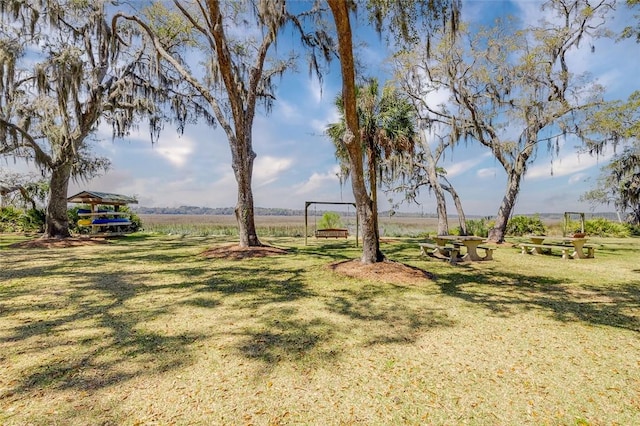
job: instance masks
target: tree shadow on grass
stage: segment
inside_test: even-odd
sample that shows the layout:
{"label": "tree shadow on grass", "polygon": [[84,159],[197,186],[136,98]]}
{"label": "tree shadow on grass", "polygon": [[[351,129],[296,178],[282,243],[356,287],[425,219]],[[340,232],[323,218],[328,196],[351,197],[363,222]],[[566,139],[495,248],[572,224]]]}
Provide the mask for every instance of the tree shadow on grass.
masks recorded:
{"label": "tree shadow on grass", "polygon": [[484,271],[474,270],[472,275],[452,269],[451,273],[440,273],[436,281],[443,293],[483,307],[497,315],[509,316],[523,310],[537,310],[548,313],[556,320],[566,322],[580,321],[592,324],[627,329],[636,332],[640,331],[640,282],[625,283],[613,288],[606,288],[590,286],[576,286],[572,281],[543,276],[531,276],[495,270]]}
{"label": "tree shadow on grass", "polygon": [[330,311],[343,316],[347,319],[347,326],[367,330],[367,336],[363,344],[369,346],[392,343],[409,344],[413,343],[425,332],[433,328],[448,327],[454,326],[456,322],[448,316],[444,310],[416,301],[411,297],[404,297],[411,292],[406,287],[390,284],[364,285],[357,289],[346,289],[340,290],[339,294],[329,299],[326,304]]}
{"label": "tree shadow on grass", "polygon": [[260,318],[260,322],[255,326],[245,329],[243,333],[244,337],[237,347],[238,351],[247,358],[261,360],[265,365],[266,369],[274,368],[279,362],[295,362],[306,357],[312,357],[319,360],[329,360],[335,358],[339,349],[333,345],[327,345],[333,338],[334,330],[330,322],[317,318],[301,318],[297,308],[283,308],[266,313]]}
{"label": "tree shadow on grass", "polygon": [[59,390],[71,389],[85,391],[90,391],[121,383],[136,377],[174,369],[191,362],[189,344],[204,336],[196,333],[181,333],[176,336],[140,328],[141,323],[169,313],[169,308],[165,306],[133,310],[125,305],[133,299],[152,290],[148,287],[137,285],[131,273],[111,273],[106,276],[96,273],[83,273],[70,276],[67,285],[59,287],[60,294],[52,294],[52,303],[33,304],[16,301],[1,312],[0,316],[30,318],[35,320],[24,320],[8,329],[0,340],[0,344],[9,346],[21,340],[24,348],[29,343],[28,349],[20,351],[20,355],[31,359],[33,364],[22,371],[19,379],[12,381],[12,386],[0,394],[0,399],[24,397],[27,392],[44,389]]}
{"label": "tree shadow on grass", "polygon": [[299,299],[312,297],[316,294],[311,292],[303,281],[302,277],[305,272],[302,268],[266,267],[261,264],[255,266],[240,264],[219,268],[209,277],[202,281],[196,292],[203,293],[214,293],[223,296],[229,296],[233,295],[240,296],[237,303],[238,307],[244,309],[254,309],[261,306],[276,303],[292,302]]}
{"label": "tree shadow on grass", "polygon": [[352,259],[358,256],[357,248],[353,244],[349,245],[313,246],[293,247],[286,249],[292,254],[301,255],[329,262]]}
{"label": "tree shadow on grass", "polygon": [[[298,319],[292,314],[279,315],[280,309],[270,311],[269,305],[286,304],[316,295],[307,288],[304,268],[283,266],[278,258],[252,259],[238,262],[208,261],[173,244],[153,246],[149,251],[133,245],[107,247],[104,256],[96,252],[64,249],[42,252],[51,257],[33,266],[27,261],[12,266],[5,276],[17,283],[1,289],[4,304],[0,305],[0,319],[10,320],[0,335],[0,345],[7,345],[32,361],[29,366],[16,371],[9,387],[3,389],[0,399],[7,401],[23,398],[31,392],[69,390],[90,391],[120,384],[135,378],[180,368],[193,362],[191,346],[196,340],[210,338],[199,330],[182,332],[183,327],[172,333],[148,328],[148,324],[161,317],[171,321],[173,311],[185,306],[203,309],[217,309],[222,303],[248,311],[241,315],[250,318],[262,311],[257,327],[239,331],[248,337],[236,346],[247,357],[270,363],[282,359],[295,359],[311,352],[319,353],[317,349],[332,331],[321,319]],[[44,276],[53,285],[38,287],[20,284],[37,277],[41,283]],[[232,327],[219,333],[238,333],[237,327]],[[180,294],[165,300],[164,294]],[[25,254],[16,254],[16,260]],[[333,356],[329,350],[324,356]]]}

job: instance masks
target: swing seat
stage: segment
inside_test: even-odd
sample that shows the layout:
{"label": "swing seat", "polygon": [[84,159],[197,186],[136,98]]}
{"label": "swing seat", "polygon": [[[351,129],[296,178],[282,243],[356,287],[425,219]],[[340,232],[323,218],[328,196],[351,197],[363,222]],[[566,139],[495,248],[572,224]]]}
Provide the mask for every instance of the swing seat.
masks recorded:
{"label": "swing seat", "polygon": [[315,238],[347,238],[349,234],[348,233],[348,229],[338,228],[329,228],[325,229],[319,229],[315,231]]}

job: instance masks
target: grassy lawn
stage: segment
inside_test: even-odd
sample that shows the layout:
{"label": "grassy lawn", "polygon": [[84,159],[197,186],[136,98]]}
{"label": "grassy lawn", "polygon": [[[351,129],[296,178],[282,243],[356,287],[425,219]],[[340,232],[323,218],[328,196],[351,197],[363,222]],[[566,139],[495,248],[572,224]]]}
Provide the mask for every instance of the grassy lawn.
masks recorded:
{"label": "grassy lawn", "polygon": [[621,425],[640,424],[640,239],[592,239],[598,246],[595,259],[563,261],[559,256],[522,256],[515,248],[501,247],[494,253],[495,261],[454,266],[419,255],[417,240],[399,239],[382,245],[388,257],[435,273],[435,279],[419,284],[395,284],[342,277],[326,266],[332,262],[358,257],[360,251],[348,243],[330,241],[304,246],[302,238],[274,238],[264,241],[289,250],[287,255],[239,260],[207,259],[200,253],[229,239],[149,235],[131,235],[104,245],[48,249],[15,249],[7,246],[25,237],[0,235],[0,424],[84,425],[337,424],[437,424],[510,425],[514,424]]}

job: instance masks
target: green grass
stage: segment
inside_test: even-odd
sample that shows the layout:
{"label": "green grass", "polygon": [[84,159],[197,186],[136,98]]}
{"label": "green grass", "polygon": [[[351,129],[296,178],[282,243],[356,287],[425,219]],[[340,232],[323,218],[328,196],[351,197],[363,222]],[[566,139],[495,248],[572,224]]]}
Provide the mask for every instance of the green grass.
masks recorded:
{"label": "green grass", "polygon": [[264,242],[291,250],[288,255],[231,261],[201,257],[206,248],[230,241],[224,237],[131,235],[102,245],[56,249],[14,249],[7,246],[25,237],[0,234],[0,425],[97,424],[257,424],[471,424],[475,425],[548,424],[640,424],[640,239],[595,239],[596,259],[563,261],[559,256],[522,256],[515,248],[499,247],[493,261],[454,266],[419,256],[416,239],[402,239],[382,245],[389,258],[428,270],[437,278],[419,285],[344,278],[327,268],[328,263],[359,257],[352,241],[315,241],[304,247],[302,238],[263,238]]}

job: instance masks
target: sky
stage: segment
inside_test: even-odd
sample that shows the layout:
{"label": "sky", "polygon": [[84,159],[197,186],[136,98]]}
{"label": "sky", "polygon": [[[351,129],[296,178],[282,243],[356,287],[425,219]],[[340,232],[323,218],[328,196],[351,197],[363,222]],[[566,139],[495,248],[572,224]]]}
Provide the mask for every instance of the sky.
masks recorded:
{"label": "sky", "polygon": [[[255,207],[303,209],[305,201],[353,201],[350,182],[341,187],[332,142],[324,133],[326,125],[339,120],[334,101],[342,85],[338,65],[335,60],[321,84],[308,74],[303,63],[298,73],[289,73],[279,82],[273,109],[269,115],[260,110],[253,125],[253,142],[256,155],[253,177]],[[111,159],[111,168],[105,173],[88,181],[71,182],[69,196],[86,189],[136,196],[141,207],[178,207],[184,205],[211,207],[233,207],[236,203],[237,189],[231,166],[231,157],[226,135],[220,127],[210,128],[203,123],[188,126],[181,135],[168,123],[155,144],[151,143],[147,128],[143,125],[128,138],[112,140],[110,129],[100,128],[97,141],[92,145],[94,154]],[[594,186],[601,167],[606,165],[612,154],[611,149],[598,157],[578,153],[579,140],[565,140],[556,156],[550,156],[545,147],[540,147],[536,159],[523,180],[514,213],[523,214],[575,211],[591,211],[591,206],[579,201],[580,196]],[[496,215],[506,187],[506,174],[487,149],[471,143],[450,151],[441,165],[460,196],[466,214],[488,216]],[[587,71],[607,88],[607,99],[625,99],[632,91],[640,89],[637,76],[640,71],[640,46],[632,41],[620,42],[596,40],[593,54],[588,43],[572,57],[575,72]],[[496,16],[514,14],[526,22],[536,22],[541,16],[540,1],[463,0],[463,20],[474,22],[487,22]],[[354,24],[359,39],[371,42],[370,46],[357,46],[364,65],[374,72],[380,72],[386,53],[368,26],[360,22]],[[425,189],[418,198],[419,204],[402,204],[398,210],[406,212],[436,213],[435,198]],[[619,4],[614,24],[620,28],[633,22],[633,15]],[[379,193],[379,208],[386,211],[390,206],[389,195]],[[1,168],[20,170],[25,167],[10,160],[2,163]],[[453,203],[448,199],[448,211],[454,213]],[[607,211],[612,209],[601,205],[595,211]],[[401,201],[402,195],[393,195],[395,201]]]}

